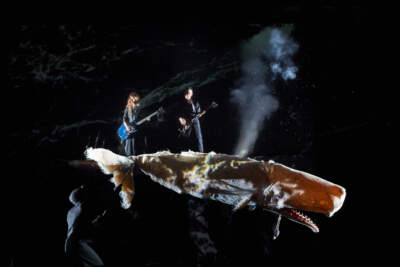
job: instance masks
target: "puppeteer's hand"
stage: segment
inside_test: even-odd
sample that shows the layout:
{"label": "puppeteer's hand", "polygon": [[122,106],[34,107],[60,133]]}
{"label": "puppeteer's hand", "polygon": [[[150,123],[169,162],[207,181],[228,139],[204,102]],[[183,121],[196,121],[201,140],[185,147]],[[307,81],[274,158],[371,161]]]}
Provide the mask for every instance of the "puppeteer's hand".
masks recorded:
{"label": "puppeteer's hand", "polygon": [[186,120],[184,118],[180,117],[179,120],[180,124],[183,126],[187,125],[186,124]]}
{"label": "puppeteer's hand", "polygon": [[150,121],[151,119],[151,117],[149,117],[145,119],[147,120],[145,121]]}

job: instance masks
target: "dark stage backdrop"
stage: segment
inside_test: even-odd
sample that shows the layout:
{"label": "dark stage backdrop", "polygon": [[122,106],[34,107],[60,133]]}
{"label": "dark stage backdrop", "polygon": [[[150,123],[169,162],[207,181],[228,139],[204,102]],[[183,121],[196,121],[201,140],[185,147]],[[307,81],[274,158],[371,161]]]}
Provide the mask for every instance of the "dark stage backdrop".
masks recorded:
{"label": "dark stage backdrop", "polygon": [[[394,100],[392,91],[374,83],[378,66],[374,65],[377,52],[376,33],[369,10],[357,5],[342,7],[327,4],[316,8],[294,5],[268,11],[264,18],[254,23],[197,24],[191,23],[180,24],[90,25],[15,25],[9,28],[9,45],[6,93],[2,103],[11,107],[3,113],[7,135],[3,143],[6,155],[5,196],[6,244],[10,266],[65,266],[64,243],[67,229],[66,215],[72,205],[68,200],[69,192],[89,179],[67,168],[65,161],[82,158],[86,146],[104,147],[122,154],[116,133],[128,93],[134,89],[143,97],[144,113],[149,113],[161,106],[173,109],[174,105],[188,86],[193,86],[203,107],[216,100],[220,106],[201,119],[205,150],[232,154],[239,136],[239,120],[241,112],[230,101],[231,91],[238,87],[241,77],[241,44],[267,27],[280,27],[286,24],[293,24],[292,38],[299,46],[292,60],[298,69],[296,78],[286,81],[276,80],[271,92],[280,105],[263,123],[253,151],[249,156],[278,161],[292,167],[309,172],[341,185],[348,190],[343,208],[331,218],[317,215],[310,215],[321,228],[318,235],[304,227],[287,220],[282,221],[281,234],[277,240],[270,241],[271,215],[257,210],[230,214],[230,208],[218,203],[205,203],[205,216],[209,224],[209,233],[218,251],[216,258],[203,260],[203,266],[232,266],[240,263],[248,266],[273,264],[318,266],[328,264],[346,264],[350,261],[376,261],[387,267],[393,255],[390,242],[394,229],[392,205],[396,176],[391,170],[394,133]],[[136,178],[135,208],[129,213],[119,209],[111,228],[103,231],[99,250],[107,266],[191,266],[198,256],[188,237],[187,201],[191,197],[178,195],[152,182],[145,175]],[[165,150],[177,151],[177,119],[167,113],[163,121],[151,121],[145,129],[150,152]]]}

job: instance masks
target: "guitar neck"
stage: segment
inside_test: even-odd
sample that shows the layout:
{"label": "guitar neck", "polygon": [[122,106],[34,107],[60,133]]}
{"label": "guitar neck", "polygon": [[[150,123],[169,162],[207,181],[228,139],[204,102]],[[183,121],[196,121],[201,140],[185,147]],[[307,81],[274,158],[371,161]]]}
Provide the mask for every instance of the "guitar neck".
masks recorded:
{"label": "guitar neck", "polygon": [[158,113],[158,111],[156,111],[152,113],[138,122],[137,125],[140,125],[145,122],[145,121]]}
{"label": "guitar neck", "polygon": [[199,114],[197,116],[198,118],[202,117],[207,111],[208,110],[204,110]]}
{"label": "guitar neck", "polygon": [[210,109],[214,107],[212,106],[210,106],[204,110],[200,113],[195,116],[195,119],[197,117],[198,118],[202,117],[205,113],[206,115],[206,112]]}

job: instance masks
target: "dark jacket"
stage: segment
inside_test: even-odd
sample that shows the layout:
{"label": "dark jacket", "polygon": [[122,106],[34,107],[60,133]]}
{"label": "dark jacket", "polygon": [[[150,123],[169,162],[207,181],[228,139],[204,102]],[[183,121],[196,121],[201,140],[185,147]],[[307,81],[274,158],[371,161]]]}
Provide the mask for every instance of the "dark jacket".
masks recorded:
{"label": "dark jacket", "polygon": [[137,120],[140,109],[138,107],[134,107],[132,108],[132,112],[133,113],[129,114],[128,108],[125,108],[123,116],[123,122],[127,123],[129,125],[135,127]]}
{"label": "dark jacket", "polygon": [[[185,100],[182,105],[179,116],[185,118],[188,123],[198,114],[201,113],[201,108],[199,102],[195,100],[189,103]],[[196,119],[197,121],[197,118]]]}
{"label": "dark jacket", "polygon": [[83,239],[93,239],[101,227],[98,222],[101,221],[105,210],[112,209],[112,207],[119,204],[117,193],[112,189],[112,185],[108,183],[104,185],[83,185],[73,190],[70,195],[69,199],[73,206],[68,212],[67,217],[68,230],[65,245],[65,250],[68,254],[68,251],[72,250],[78,240]]}

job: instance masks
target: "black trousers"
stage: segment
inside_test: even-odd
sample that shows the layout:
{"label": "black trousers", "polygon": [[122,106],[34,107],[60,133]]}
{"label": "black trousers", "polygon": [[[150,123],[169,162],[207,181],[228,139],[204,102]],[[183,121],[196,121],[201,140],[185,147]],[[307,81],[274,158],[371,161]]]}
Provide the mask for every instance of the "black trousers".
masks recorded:
{"label": "black trousers", "polygon": [[93,244],[91,240],[83,239],[79,240],[78,239],[71,250],[67,252],[70,267],[85,267],[104,266],[104,263],[96,252],[93,247]]}
{"label": "black trousers", "polygon": [[135,155],[135,138],[131,137],[132,138],[128,138],[125,140],[123,145],[124,145],[125,154],[126,156],[130,156]]}
{"label": "black trousers", "polygon": [[146,135],[143,134],[145,133],[138,133],[126,139],[123,143],[125,154],[126,156],[130,156],[135,155],[146,153],[147,149],[147,139]]}
{"label": "black trousers", "polygon": [[191,135],[192,131],[194,131],[197,142],[197,146],[198,152],[204,152],[203,141],[200,123],[198,119],[195,119],[192,125],[188,130],[187,137],[188,135],[188,138],[192,139]]}

